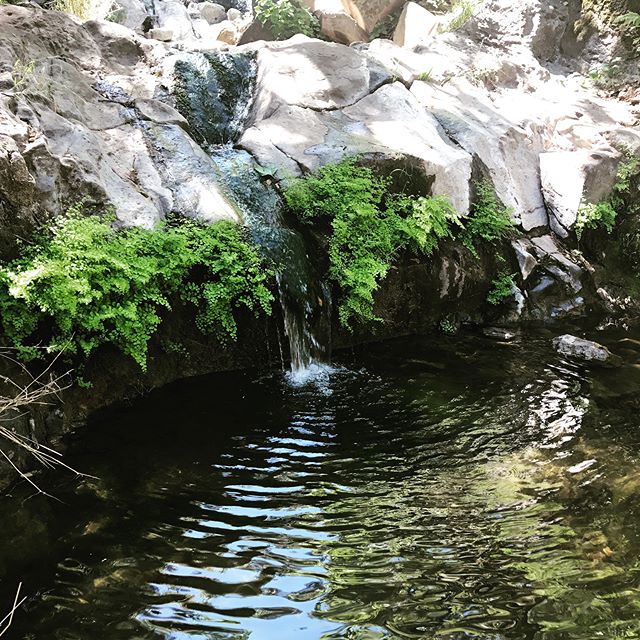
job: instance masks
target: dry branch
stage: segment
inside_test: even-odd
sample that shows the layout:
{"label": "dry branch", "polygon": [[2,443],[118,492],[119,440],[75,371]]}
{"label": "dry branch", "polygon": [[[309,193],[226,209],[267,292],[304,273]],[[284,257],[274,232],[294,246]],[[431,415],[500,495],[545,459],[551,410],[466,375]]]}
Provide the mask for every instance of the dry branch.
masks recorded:
{"label": "dry branch", "polygon": [[[6,376],[0,374],[0,380],[11,392],[7,395],[0,395],[0,438],[24,450],[43,466],[49,468],[59,466],[67,469],[78,475],[84,475],[71,468],[62,461],[59,453],[29,437],[17,433],[10,425],[28,413],[30,407],[38,405],[51,405],[54,398],[59,398],[59,394],[70,386],[70,371],[60,375],[53,372],[58,356],[38,375],[33,375],[24,364],[13,358],[10,351],[0,349],[0,358],[4,358],[20,368],[25,383],[21,384]],[[12,466],[20,476],[40,491],[36,484],[14,464],[9,455],[0,447],[0,456]]]}
{"label": "dry branch", "polygon": [[0,637],[4,636],[10,627],[12,623],[14,614],[17,609],[21,606],[26,599],[26,596],[19,600],[22,583],[19,583],[14,600],[12,608],[8,614],[4,618],[0,620]]}

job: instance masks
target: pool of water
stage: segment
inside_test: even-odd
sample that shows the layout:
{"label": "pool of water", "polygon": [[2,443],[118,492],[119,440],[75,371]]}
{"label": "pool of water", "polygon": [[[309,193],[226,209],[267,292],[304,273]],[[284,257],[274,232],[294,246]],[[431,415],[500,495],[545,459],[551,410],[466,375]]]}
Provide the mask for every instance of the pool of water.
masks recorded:
{"label": "pool of water", "polygon": [[537,333],[508,345],[477,336],[401,340],[364,348],[338,358],[332,371],[323,368],[315,383],[291,385],[281,373],[226,373],[172,385],[127,408],[105,412],[73,437],[65,461],[97,478],[75,478],[58,472],[38,479],[58,500],[32,495],[24,485],[0,501],[0,601],[8,606],[19,579],[28,597],[7,637],[34,640],[307,640],[391,638],[585,640],[640,637],[640,344],[615,334],[605,337],[612,350],[625,357],[624,367],[591,370],[565,361],[551,349],[551,334]]}

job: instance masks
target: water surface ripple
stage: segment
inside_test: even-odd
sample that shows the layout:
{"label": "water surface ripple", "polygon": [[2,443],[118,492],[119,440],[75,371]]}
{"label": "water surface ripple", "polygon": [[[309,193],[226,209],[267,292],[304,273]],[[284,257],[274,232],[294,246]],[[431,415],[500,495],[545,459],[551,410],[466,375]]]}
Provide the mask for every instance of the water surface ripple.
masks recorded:
{"label": "water surface ripple", "polygon": [[14,637],[35,640],[375,639],[388,638],[585,640],[640,637],[640,628],[638,416],[635,394],[640,378],[633,356],[620,371],[589,371],[563,361],[550,350],[548,335],[520,344],[500,344],[477,338],[448,339],[441,344],[413,339],[369,348],[314,384],[292,387],[279,375],[225,374],[173,386],[132,407],[104,414],[78,435],[68,455],[69,462],[100,479],[52,479],[63,506],[36,496],[2,520],[9,522],[0,561],[3,591],[19,575],[31,597],[13,630]]}

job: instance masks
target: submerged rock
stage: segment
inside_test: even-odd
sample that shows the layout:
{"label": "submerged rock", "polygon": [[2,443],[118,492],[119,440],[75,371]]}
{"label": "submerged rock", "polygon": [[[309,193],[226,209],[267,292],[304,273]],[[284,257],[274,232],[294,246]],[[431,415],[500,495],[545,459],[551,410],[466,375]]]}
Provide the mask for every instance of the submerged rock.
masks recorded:
{"label": "submerged rock", "polygon": [[555,338],[553,341],[554,348],[560,353],[576,359],[588,362],[615,364],[618,359],[610,352],[608,348],[596,342],[584,339],[569,334],[565,334]]}

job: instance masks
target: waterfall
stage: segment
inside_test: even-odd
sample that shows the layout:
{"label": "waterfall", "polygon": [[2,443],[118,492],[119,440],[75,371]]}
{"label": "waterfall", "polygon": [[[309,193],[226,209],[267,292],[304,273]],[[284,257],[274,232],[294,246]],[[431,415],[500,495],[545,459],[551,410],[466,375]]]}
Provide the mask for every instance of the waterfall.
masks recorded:
{"label": "waterfall", "polygon": [[288,340],[291,363],[290,380],[294,383],[304,383],[327,369],[323,362],[328,355],[328,336],[319,339],[318,331],[322,329],[328,335],[328,316],[331,306],[328,288],[322,286],[311,264],[302,235],[297,231],[287,226],[284,219],[280,197],[273,187],[262,182],[254,167],[252,157],[247,152],[235,149],[229,144],[209,149],[210,155],[220,170],[220,177],[232,194],[243,212],[245,221],[253,240],[276,267],[276,277],[285,333]]}
{"label": "waterfall", "polygon": [[[322,286],[308,257],[304,240],[300,233],[286,225],[279,196],[274,187],[261,179],[251,155],[233,147],[242,132],[250,111],[257,71],[252,54],[212,52],[208,53],[186,53],[176,64],[174,94],[177,107],[189,122],[192,132],[218,168],[219,176],[243,212],[245,222],[254,241],[275,266],[284,327],[289,344],[291,367],[289,378],[293,384],[302,384],[327,374],[328,368],[322,361],[328,356],[330,299],[328,288]],[[315,331],[324,325],[327,337],[321,341]]]}

